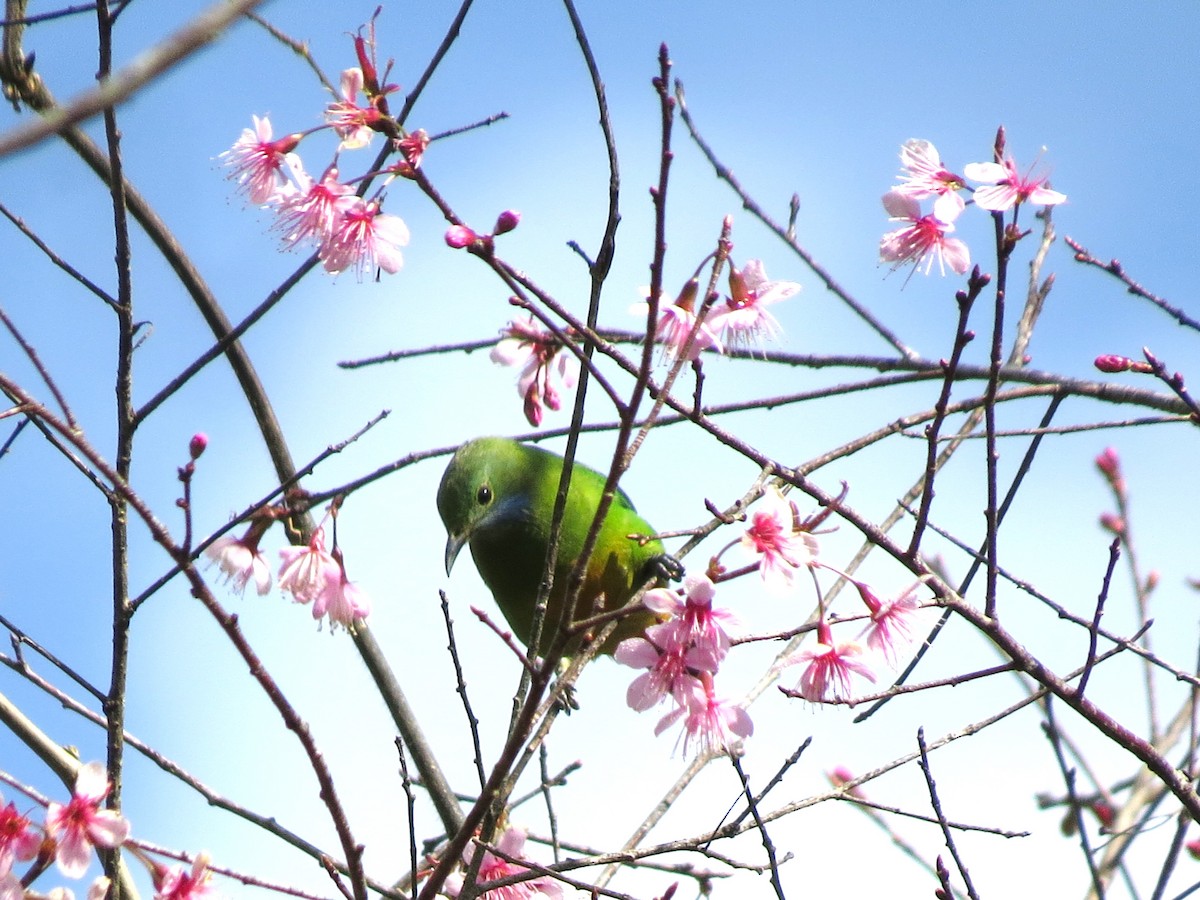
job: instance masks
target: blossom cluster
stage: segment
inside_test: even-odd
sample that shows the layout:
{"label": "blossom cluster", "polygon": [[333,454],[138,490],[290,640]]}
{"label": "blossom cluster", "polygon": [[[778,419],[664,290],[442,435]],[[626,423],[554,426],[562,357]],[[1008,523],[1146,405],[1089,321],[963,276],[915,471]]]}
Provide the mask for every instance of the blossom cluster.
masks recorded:
{"label": "blossom cluster", "polygon": [[754,731],[747,710],[715,695],[714,676],[732,644],[727,629],[735,621],[729,612],[712,606],[716,586],[705,574],[686,578],[682,592],[661,588],[648,591],[642,600],[645,606],[666,620],[646,629],[644,636],[621,641],[613,655],[617,662],[646,671],[632,682],[627,692],[627,704],[639,713],[670,699],[674,706],[658,723],[654,732],[659,735],[682,717],[684,724],[684,752],[692,739],[698,743],[701,752],[735,748],[737,739],[747,737]]}
{"label": "blossom cluster", "polygon": [[[118,848],[130,838],[130,823],[116,811],[102,806],[112,787],[102,763],[94,762],[79,767],[72,796],[66,803],[47,802],[43,824],[39,827],[11,801],[0,810],[0,899],[5,900],[22,900],[27,897],[26,882],[32,882],[54,861],[61,876],[71,879],[81,878],[88,869],[93,848]],[[212,900],[217,896],[210,883],[206,857],[201,854],[189,872],[180,867],[170,868],[148,861],[156,890],[154,900]],[[99,876],[87,891],[88,900],[103,900],[111,886],[107,877]],[[58,887],[47,894],[63,900],[71,900],[73,893],[70,888]],[[31,862],[30,870],[22,878],[13,870],[17,863]]]}
{"label": "blossom cluster", "polygon": [[[368,41],[360,35],[354,39],[359,65],[342,71],[339,97],[326,106],[324,125],[275,139],[270,119],[253,116],[253,128],[247,128],[229,150],[221,154],[233,180],[252,203],[275,212],[274,230],[279,233],[285,250],[304,245],[314,246],[325,270],[334,275],[353,268],[360,281],[365,273],[382,270],[394,275],[404,263],[400,248],[408,245],[409,231],[402,218],[381,212],[383,189],[397,176],[412,177],[430,141],[423,129],[404,134],[388,114],[387,96],[398,87],[381,83]],[[401,160],[381,172],[372,172],[351,180],[342,180],[339,170],[339,153],[368,147],[378,132],[383,133]],[[314,178],[304,167],[295,148],[308,136],[329,129],[340,139],[334,156],[319,178]],[[378,175],[385,176],[384,184],[370,199],[360,196],[354,185]]]}
{"label": "blossom cluster", "polygon": [[[696,308],[699,291],[699,279],[693,275],[672,304],[659,304],[659,316],[653,330],[654,338],[663,345],[663,359],[681,358],[693,362],[706,350],[722,353],[735,349],[755,350],[763,340],[774,340],[782,331],[780,324],[767,308],[799,292],[801,286],[796,282],[768,280],[762,260],[750,259],[741,269],[731,264],[728,273],[729,294],[723,298],[716,297]],[[645,317],[649,309],[649,303],[634,304],[632,312]]]}
{"label": "blossom cluster", "polygon": [[489,356],[494,363],[518,369],[517,390],[523,401],[524,414],[531,426],[537,427],[542,423],[545,407],[557,412],[562,407],[562,393],[573,388],[577,380],[579,364],[575,356],[556,335],[535,325],[531,316],[528,321],[511,320],[500,332],[501,338],[493,348]]}
{"label": "blossom cluster", "polygon": [[[508,861],[505,857],[522,860],[526,834],[523,829],[510,825],[502,833],[496,843],[496,849],[502,856],[485,849],[474,883],[481,886],[510,877],[524,875],[531,871],[528,867]],[[533,877],[502,887],[482,891],[478,896],[495,900],[560,900],[563,895],[561,884],[550,876]],[[446,879],[442,891],[448,897],[457,898],[464,889],[464,880],[462,872],[455,872]],[[469,869],[473,861],[477,846],[473,843],[468,845],[463,854],[463,870]]]}
{"label": "blossom cluster", "polygon": [[[711,559],[706,574],[687,576],[681,591],[657,588],[646,593],[642,603],[659,617],[659,623],[646,629],[644,636],[623,641],[613,655],[618,662],[644,671],[628,687],[626,702],[633,710],[644,711],[668,702],[671,708],[656,724],[656,735],[682,719],[685,753],[693,740],[701,752],[738,751],[738,740],[752,734],[753,726],[746,709],[718,695],[713,681],[733,642],[729,634],[737,622],[732,613],[713,604],[718,583],[757,571],[765,592],[777,596],[792,593],[802,573],[829,570],[855,587],[866,612],[867,623],[855,639],[835,640],[834,629],[846,626],[828,617],[823,599],[819,598],[815,642],[782,659],[781,667],[802,666],[794,693],[811,703],[852,700],[856,678],[874,682],[878,663],[896,666],[901,650],[912,641],[914,618],[921,606],[915,594],[921,580],[891,599],[881,599],[869,585],[820,561],[816,531],[829,511],[802,520],[796,506],[777,488],[771,488],[750,515],[742,534]],[[725,552],[736,547],[754,558],[750,564],[730,572],[720,560]]]}
{"label": "blossom cluster", "polygon": [[[892,221],[902,223],[900,227],[884,235],[880,243],[880,260],[897,268],[912,263],[914,271],[923,269],[927,275],[936,262],[943,276],[947,265],[955,273],[964,274],[970,266],[970,251],[962,240],[950,236],[955,230],[954,224],[967,205],[960,192],[965,190],[972,194],[972,205],[994,213],[1002,213],[1026,203],[1039,206],[1057,205],[1067,200],[1065,195],[1046,186],[1047,178],[1020,171],[1011,155],[999,162],[968,163],[959,175],[946,168],[933,144],[927,140],[911,139],[902,146],[900,183],[883,196],[882,202]],[[931,212],[923,212],[920,201],[933,198]],[[967,180],[980,183],[976,188],[967,187]]]}
{"label": "blossom cluster", "polygon": [[[354,583],[349,580],[341,552],[336,550],[332,553],[325,548],[324,528],[318,527],[307,544],[297,547],[291,545],[280,550],[281,566],[278,575],[279,589],[291,594],[296,603],[311,604],[313,619],[327,618],[333,630],[340,626],[350,627],[355,620],[367,618],[370,611],[370,598]],[[271,568],[257,545],[271,520],[264,518],[255,520],[242,537],[223,536],[214,541],[205,551],[210,561],[217,566],[232,589],[241,594],[252,581],[259,595],[266,595],[271,589]]]}

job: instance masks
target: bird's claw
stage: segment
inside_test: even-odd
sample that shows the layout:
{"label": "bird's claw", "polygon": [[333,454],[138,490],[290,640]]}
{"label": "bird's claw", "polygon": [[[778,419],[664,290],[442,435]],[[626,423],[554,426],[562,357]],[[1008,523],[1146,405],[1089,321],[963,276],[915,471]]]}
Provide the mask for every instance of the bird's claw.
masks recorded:
{"label": "bird's claw", "polygon": [[646,572],[664,581],[677,582],[681,580],[685,572],[683,564],[673,556],[666,553],[662,553],[651,558],[646,565]]}

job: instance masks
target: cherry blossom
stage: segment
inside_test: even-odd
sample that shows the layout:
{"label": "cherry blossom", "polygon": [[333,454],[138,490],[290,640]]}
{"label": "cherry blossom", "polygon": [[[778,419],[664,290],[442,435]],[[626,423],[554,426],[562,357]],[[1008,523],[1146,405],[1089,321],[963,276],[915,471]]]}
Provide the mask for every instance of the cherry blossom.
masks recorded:
{"label": "cherry blossom", "polygon": [[208,854],[201,853],[197,855],[190,870],[178,866],[168,870],[162,868],[156,872],[154,900],[202,900],[215,897],[217,893],[211,882],[211,874],[208,870]]}
{"label": "cherry blossom", "polygon": [[253,116],[254,129],[246,129],[231,149],[220,154],[232,171],[229,177],[237,180],[240,190],[244,191],[253,203],[261,205],[272,201],[289,182],[283,168],[298,163],[298,158],[292,152],[301,140],[301,134],[292,134],[278,140],[272,140],[273,131],[269,118]]}
{"label": "cherry blossom", "polygon": [[364,272],[379,268],[393,275],[401,268],[403,261],[399,248],[408,245],[409,231],[403,220],[396,216],[380,213],[378,201],[366,201],[356,198],[342,210],[333,231],[320,246],[319,255],[327,272],[337,274],[353,266],[360,281]]}
{"label": "cherry blossom", "polygon": [[671,617],[680,624],[671,637],[680,643],[687,654],[687,661],[693,667],[715,672],[731,647],[731,640],[727,628],[736,627],[737,619],[730,611],[712,606],[712,601],[715,594],[715,585],[705,574],[686,576],[682,595],[674,590],[658,588],[647,591],[643,598],[643,604],[653,612]]}
{"label": "cherry blossom", "polygon": [[323,529],[317,527],[307,545],[301,547],[291,546],[280,549],[282,563],[278,577],[280,590],[291,593],[296,602],[305,603],[313,602],[324,591],[329,580],[342,578],[342,568],[325,548]]}
{"label": "cherry blossom", "polygon": [[1058,205],[1066,201],[1066,195],[1045,187],[1046,177],[1035,178],[1028,172],[1023,175],[1017,170],[1016,161],[1008,155],[1002,163],[990,162],[974,163],[964,166],[964,173],[968,178],[992,186],[976,188],[973,197],[976,204],[986,210],[997,212],[1006,211],[1016,205],[1027,202],[1035,205],[1046,206]]}
{"label": "cherry blossom", "polygon": [[[534,900],[539,897],[548,900],[562,900],[562,885],[551,877],[542,876],[525,881],[485,891],[478,895],[485,900]],[[476,884],[481,887],[490,882],[530,872],[528,867],[508,862],[486,849],[477,873]],[[509,825],[496,843],[496,849],[507,857],[522,858],[526,835],[525,830]],[[448,896],[454,898],[458,897],[463,887],[463,876],[456,872],[447,878],[442,891]],[[469,867],[476,851],[476,845],[472,843],[464,850],[463,859],[464,868]]]}
{"label": "cherry blossom", "polygon": [[234,592],[243,595],[249,583],[253,581],[258,595],[265,596],[271,588],[270,564],[257,548],[262,529],[253,525],[242,538],[236,538],[228,535],[218,538],[206,548],[205,554],[212,563],[218,566],[226,582]]}
{"label": "cherry blossom", "polygon": [[37,855],[41,844],[41,834],[33,828],[29,819],[18,811],[14,803],[10,802],[0,811],[0,870],[4,870],[16,860],[27,861]]}
{"label": "cherry blossom", "polygon": [[743,547],[761,556],[759,570],[764,586],[778,593],[789,588],[797,571],[814,563],[818,553],[817,540],[811,533],[797,529],[795,509],[778,488],[772,487],[766,493],[751,518],[751,523],[740,539]]}
{"label": "cherry blossom", "polygon": [[339,170],[331,165],[318,181],[314,181],[306,172],[296,172],[297,189],[281,197],[277,205],[277,218],[273,228],[283,234],[282,241],[290,249],[303,242],[323,243],[336,233],[341,216],[345,210],[354,205],[357,199],[353,188],[338,181]]}
{"label": "cherry blossom", "polygon": [[958,192],[964,185],[963,177],[947,170],[944,166],[934,145],[927,140],[909,139],[901,148],[900,159],[905,172],[898,176],[901,182],[894,190],[904,196],[917,200],[935,197],[933,214],[941,221],[952,222],[966,205]]}
{"label": "cherry blossom", "polygon": [[862,647],[854,641],[835,643],[828,623],[822,618],[817,625],[817,643],[811,647],[805,648],[785,660],[785,665],[805,665],[797,688],[803,697],[811,702],[822,702],[827,699],[844,700],[852,697],[851,678],[855,673],[874,683],[876,678],[869,666],[861,661]]}
{"label": "cherry blossom", "polygon": [[391,171],[404,177],[413,177],[414,172],[420,165],[425,151],[430,143],[430,139],[425,129],[419,129],[400,138],[394,140],[395,148],[402,154],[402,159],[391,167]]}
{"label": "cherry blossom", "polygon": [[48,805],[45,824],[46,834],[57,841],[56,859],[59,870],[67,878],[78,878],[87,870],[92,846],[108,848],[119,846],[129,837],[130,825],[117,811],[100,808],[111,787],[104,766],[96,761],[80,767],[72,799],[65,805],[53,802]]}
{"label": "cherry blossom", "polygon": [[[683,638],[683,631],[679,620],[649,627],[644,637],[631,638],[621,642],[614,651],[614,659],[620,664],[648,670],[633,681],[627,690],[626,701],[629,707],[639,712],[652,708],[670,696],[681,707],[695,679],[688,657],[688,644]],[[695,660],[703,665],[706,660]]]}
{"label": "cherry blossom", "polygon": [[378,109],[370,104],[364,107],[358,105],[358,96],[365,84],[362,68],[354,67],[342,71],[340,82],[341,98],[327,105],[325,113],[326,120],[341,138],[341,149],[359,149],[369,145],[374,135],[373,124],[378,122],[382,117]]}
{"label": "cherry blossom", "polygon": [[0,860],[0,900],[23,900],[25,893],[24,888],[19,878],[11,872],[12,859],[8,860]]}
{"label": "cherry blossom", "polygon": [[336,630],[338,625],[349,627],[355,620],[365,618],[369,615],[371,606],[368,596],[347,577],[344,564],[339,562],[336,575],[326,572],[325,586],[314,599],[312,613],[315,620],[327,615],[332,629]]}
{"label": "cherry blossom", "polygon": [[914,263],[914,272],[924,265],[927,275],[936,259],[943,276],[947,264],[955,273],[964,274],[970,266],[970,255],[967,246],[960,240],[946,236],[955,229],[951,221],[945,221],[934,214],[922,215],[918,201],[893,189],[882,197],[883,203],[893,221],[908,222],[906,226],[884,234],[880,244],[880,260],[893,264],[893,270],[907,263]]}
{"label": "cherry blossom", "polygon": [[664,716],[656,726],[655,735],[661,734],[682,716],[684,721],[683,752],[687,755],[690,743],[696,741],[700,755],[723,750],[733,753],[739,739],[750,737],[753,731],[753,724],[745,708],[715,696],[713,675],[702,671],[690,684],[682,706]]}
{"label": "cherry blossom", "polygon": [[926,581],[923,577],[894,597],[886,600],[880,600],[868,586],[860,582],[853,582],[870,613],[871,621],[860,636],[865,637],[868,647],[881,653],[890,664],[895,665],[898,652],[898,645],[911,643],[913,620],[921,606],[915,595],[916,589]]}
{"label": "cherry blossom", "polygon": [[764,339],[773,339],[782,331],[779,323],[766,307],[792,296],[800,290],[800,285],[793,282],[767,280],[762,261],[752,258],[741,270],[731,266],[728,278],[731,295],[723,304],[717,304],[707,323],[713,332],[719,334],[726,346],[751,348]]}
{"label": "cherry blossom", "polygon": [[511,321],[500,331],[501,339],[492,349],[489,357],[494,363],[520,369],[517,384],[518,393],[523,399],[526,418],[535,427],[541,424],[543,404],[554,412],[562,408],[561,391],[570,391],[576,384],[579,364],[574,354],[567,350],[557,336],[534,325],[532,317],[527,321]]}
{"label": "cherry blossom", "polygon": [[[723,352],[723,346],[718,336],[707,322],[700,322],[698,328],[695,304],[699,283],[694,277],[687,283],[674,304],[666,306],[660,305],[659,317],[654,330],[655,338],[663,344],[663,359],[667,360],[683,355],[686,360],[695,361],[705,349],[712,348],[718,353]],[[631,312],[645,316],[649,308],[649,303],[638,303],[631,308]]]}

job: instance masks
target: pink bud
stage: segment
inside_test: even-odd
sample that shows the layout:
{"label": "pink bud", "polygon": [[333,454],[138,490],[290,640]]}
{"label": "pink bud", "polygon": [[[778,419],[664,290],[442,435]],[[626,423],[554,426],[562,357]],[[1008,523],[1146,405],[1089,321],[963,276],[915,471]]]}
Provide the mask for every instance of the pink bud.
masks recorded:
{"label": "pink bud", "polygon": [[1112,513],[1103,513],[1100,517],[1100,524],[1107,530],[1118,536],[1123,535],[1125,528],[1125,523],[1120,517]]}
{"label": "pink bud", "polygon": [[675,304],[676,306],[689,312],[694,311],[695,303],[698,293],[699,287],[699,283],[696,278],[692,278],[686,283],[676,299]]}
{"label": "pink bud", "polygon": [[360,35],[355,35],[354,42],[356,54],[363,77],[363,83],[364,91],[368,97],[373,97],[380,93],[377,70],[372,59],[372,54],[368,49],[367,41]]}
{"label": "pink bud", "polygon": [[1110,482],[1119,480],[1121,476],[1120,469],[1120,461],[1117,453],[1114,448],[1108,447],[1100,454],[1095,458],[1095,464],[1099,470]]}
{"label": "pink bud", "polygon": [[524,401],[524,412],[530,425],[536,428],[540,426],[543,418],[543,410],[539,394],[535,383],[527,390]]}
{"label": "pink bud", "polygon": [[445,238],[446,244],[452,248],[461,249],[468,246],[477,239],[476,233],[471,229],[466,226],[460,225],[453,225],[446,231]]}
{"label": "pink bud", "polygon": [[515,229],[520,221],[520,212],[513,210],[505,210],[497,218],[493,231],[493,235],[499,235],[507,233]]}
{"label": "pink bud", "polygon": [[198,432],[189,440],[189,453],[192,460],[196,460],[203,454],[208,444],[208,440],[207,435],[202,432]]}
{"label": "pink bud", "polygon": [[305,136],[301,133],[293,133],[284,136],[272,142],[269,146],[274,153],[285,154],[292,152]]}
{"label": "pink bud", "polygon": [[1096,357],[1094,361],[1094,366],[1099,370],[1106,373],[1117,373],[1127,371],[1132,367],[1134,361],[1129,358],[1123,356],[1106,354]]}
{"label": "pink bud", "polygon": [[728,280],[731,296],[729,304],[731,308],[739,309],[747,305],[751,298],[744,278],[740,270],[735,266],[730,265],[728,276]]}

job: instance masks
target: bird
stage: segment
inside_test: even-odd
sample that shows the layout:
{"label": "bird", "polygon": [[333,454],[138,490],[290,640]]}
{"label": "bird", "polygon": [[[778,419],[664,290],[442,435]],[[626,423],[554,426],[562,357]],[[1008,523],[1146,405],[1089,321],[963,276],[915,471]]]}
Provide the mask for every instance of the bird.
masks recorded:
{"label": "bird", "polygon": [[[436,504],[447,531],[445,566],[448,576],[463,546],[468,544],[477,569],[517,639],[530,646],[536,600],[544,572],[554,507],[564,460],[548,450],[500,437],[481,437],[463,444],[450,460],[439,485]],[[575,620],[622,608],[642,586],[656,579],[678,580],[683,569],[666,551],[652,528],[639,514],[624,491],[616,491],[589,559],[575,611]],[[562,521],[556,565],[537,653],[547,653],[562,615],[570,571],[579,557],[603,492],[606,476],[577,462],[572,469],[568,499]],[[612,654],[621,639],[638,636],[658,619],[647,609],[626,615],[598,652]],[[575,638],[565,650],[568,656],[589,636]]]}

